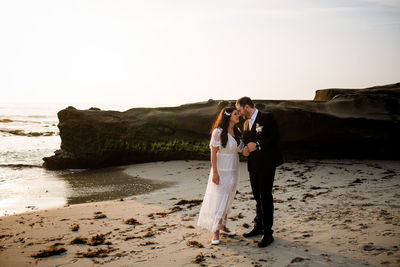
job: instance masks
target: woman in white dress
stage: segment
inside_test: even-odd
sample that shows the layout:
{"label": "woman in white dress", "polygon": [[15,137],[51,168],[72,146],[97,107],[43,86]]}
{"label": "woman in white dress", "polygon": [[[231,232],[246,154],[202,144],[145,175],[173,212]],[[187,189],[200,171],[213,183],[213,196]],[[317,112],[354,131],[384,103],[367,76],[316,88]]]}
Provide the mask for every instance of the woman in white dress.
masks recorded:
{"label": "woman in white dress", "polygon": [[211,153],[211,169],[208,182],[207,187],[202,204],[197,225],[213,232],[212,245],[220,244],[219,237],[220,232],[232,236],[236,234],[230,231],[226,226],[228,213],[230,212],[235,194],[239,178],[239,157],[238,153],[243,150],[244,144],[240,139],[241,135],[239,129],[235,126],[239,121],[239,112],[233,108],[230,107],[222,109],[212,128],[210,145]]}

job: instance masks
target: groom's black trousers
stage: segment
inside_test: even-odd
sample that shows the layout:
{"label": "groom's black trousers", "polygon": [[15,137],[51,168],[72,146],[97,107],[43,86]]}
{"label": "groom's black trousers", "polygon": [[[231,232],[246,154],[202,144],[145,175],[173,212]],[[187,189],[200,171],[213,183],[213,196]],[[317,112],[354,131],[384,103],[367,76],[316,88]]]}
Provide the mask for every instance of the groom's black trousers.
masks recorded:
{"label": "groom's black trousers", "polygon": [[274,208],[272,190],[274,181],[275,171],[276,167],[268,167],[266,166],[256,171],[249,171],[251,186],[254,198],[256,201],[256,216],[254,220],[255,224],[254,227],[258,229],[263,229],[265,234],[272,234],[273,232],[272,228],[273,222],[274,216],[273,218]]}

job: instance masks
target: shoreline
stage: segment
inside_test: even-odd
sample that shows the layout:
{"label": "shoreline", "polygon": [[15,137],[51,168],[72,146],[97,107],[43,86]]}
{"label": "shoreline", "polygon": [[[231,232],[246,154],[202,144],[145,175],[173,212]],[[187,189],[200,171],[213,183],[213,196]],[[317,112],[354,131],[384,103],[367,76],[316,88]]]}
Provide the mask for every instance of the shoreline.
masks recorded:
{"label": "shoreline", "polygon": [[[0,261],[6,266],[16,266],[34,264],[41,266],[68,265],[90,266],[97,264],[120,266],[141,265],[199,266],[194,261],[208,265],[263,266],[301,265],[320,266],[356,266],[373,265],[398,266],[400,259],[399,245],[400,233],[400,161],[325,160],[290,161],[278,168],[274,188],[275,210],[274,230],[275,242],[269,247],[262,249],[258,248],[256,242],[262,237],[244,238],[240,235],[248,230],[246,224],[250,224],[254,215],[255,202],[252,198],[245,162],[240,163],[240,178],[238,190],[228,222],[228,227],[239,234],[233,238],[222,236],[220,246],[210,246],[211,233],[196,226],[197,217],[200,206],[196,200],[202,200],[209,174],[210,161],[180,161],[148,163],[124,166],[122,171],[128,175],[146,177],[158,182],[169,182],[173,185],[152,192],[119,200],[78,204],[58,208],[0,217]],[[59,255],[41,259],[36,259],[29,256],[57,243],[68,251]],[[76,237],[90,238],[98,234],[104,234],[105,243],[97,246],[69,244]],[[100,250],[109,250],[102,257],[80,258],[77,253]],[[124,222],[132,217],[141,225],[129,225]],[[79,224],[79,230],[75,232],[70,229],[75,224]],[[204,248],[196,247],[196,242],[200,243]],[[102,218],[95,219],[95,215],[104,215]]]}
{"label": "shoreline", "polygon": [[165,187],[170,185],[166,182],[160,181],[158,182],[139,175],[131,176],[123,172],[125,166],[117,166],[100,169],[91,170],[87,169],[85,170],[49,171],[42,167],[32,169],[28,167],[22,167],[18,166],[6,174],[14,177],[7,182],[3,182],[2,187],[4,199],[0,198],[0,216],[24,214],[26,212],[57,208],[75,204],[99,202],[118,199],[146,193]]}

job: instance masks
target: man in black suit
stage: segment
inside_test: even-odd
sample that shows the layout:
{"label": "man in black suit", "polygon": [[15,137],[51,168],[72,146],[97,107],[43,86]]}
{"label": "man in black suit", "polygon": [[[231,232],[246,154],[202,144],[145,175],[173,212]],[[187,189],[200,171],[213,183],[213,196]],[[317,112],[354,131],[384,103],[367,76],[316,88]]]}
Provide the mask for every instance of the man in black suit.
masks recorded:
{"label": "man in black suit", "polygon": [[262,240],[258,244],[259,247],[266,247],[274,241],[272,228],[273,222],[273,215],[274,209],[272,191],[276,167],[283,163],[283,159],[279,147],[279,129],[275,119],[272,113],[262,112],[255,108],[253,101],[248,97],[242,97],[236,101],[236,107],[242,117],[246,120],[243,129],[243,140],[249,150],[248,157],[248,168],[253,195],[256,202],[256,216],[254,220],[254,227],[249,233],[245,233],[243,237],[250,237],[260,235],[264,233]]}

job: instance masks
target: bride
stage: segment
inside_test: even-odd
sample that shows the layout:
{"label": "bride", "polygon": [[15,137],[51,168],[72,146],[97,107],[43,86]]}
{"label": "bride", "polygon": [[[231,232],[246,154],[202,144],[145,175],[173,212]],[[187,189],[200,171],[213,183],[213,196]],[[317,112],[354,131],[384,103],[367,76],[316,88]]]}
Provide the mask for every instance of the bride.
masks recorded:
{"label": "bride", "polygon": [[236,234],[226,227],[228,213],[231,209],[233,200],[236,193],[236,189],[239,178],[239,157],[238,152],[242,151],[243,155],[248,156],[248,150],[240,139],[241,135],[239,129],[235,126],[239,121],[239,112],[233,108],[229,107],[222,110],[214,123],[211,132],[211,139],[210,143],[211,155],[211,168],[207,188],[204,197],[198,220],[197,225],[213,232],[212,245],[220,244],[219,237],[219,232],[232,236]]}

